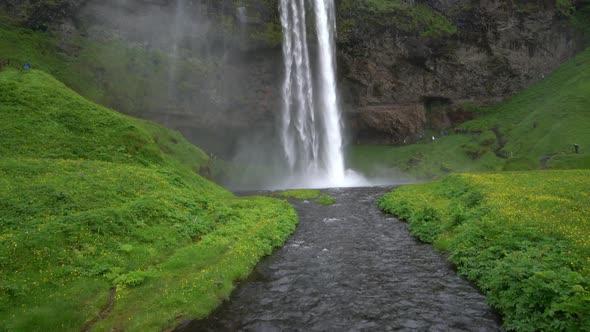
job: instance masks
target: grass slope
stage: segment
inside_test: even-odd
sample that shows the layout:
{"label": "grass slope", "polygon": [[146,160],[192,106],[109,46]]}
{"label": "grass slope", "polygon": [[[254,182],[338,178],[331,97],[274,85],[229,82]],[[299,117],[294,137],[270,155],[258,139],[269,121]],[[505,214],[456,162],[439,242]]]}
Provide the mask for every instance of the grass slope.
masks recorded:
{"label": "grass slope", "polygon": [[[521,93],[493,107],[479,110],[480,118],[463,124],[459,127],[465,134],[440,137],[434,141],[399,147],[381,146],[353,146],[348,156],[349,165],[370,174],[376,174],[383,168],[395,168],[420,178],[431,178],[454,172],[472,172],[510,170],[531,170],[543,168],[542,159],[547,158],[545,167],[552,169],[569,169],[590,168],[590,113],[588,109],[590,102],[590,49],[586,49],[543,80],[535,84]],[[580,144],[581,154],[574,154],[573,144]],[[498,133],[505,145],[501,146],[494,130]]]}
{"label": "grass slope", "polygon": [[566,170],[561,171],[510,172],[498,174],[457,174],[435,182],[402,187],[384,196],[379,203],[380,208],[406,220],[412,233],[422,240],[450,253],[450,260],[457,265],[459,273],[474,281],[486,293],[488,300],[504,316],[504,325],[508,330],[525,331],[590,331],[590,236],[590,170]]}
{"label": "grass slope", "polygon": [[199,176],[197,172],[208,167],[208,157],[177,133],[147,122],[130,118],[87,101],[44,72],[7,70],[0,73],[0,236],[0,330],[15,331],[41,330],[58,331],[79,330],[109,304],[110,288],[116,289],[114,307],[104,320],[98,322],[94,330],[158,331],[174,325],[179,319],[205,316],[230,294],[234,281],[246,276],[259,258],[281,244],[294,229],[297,217],[293,209],[284,201],[261,197],[239,198]]}

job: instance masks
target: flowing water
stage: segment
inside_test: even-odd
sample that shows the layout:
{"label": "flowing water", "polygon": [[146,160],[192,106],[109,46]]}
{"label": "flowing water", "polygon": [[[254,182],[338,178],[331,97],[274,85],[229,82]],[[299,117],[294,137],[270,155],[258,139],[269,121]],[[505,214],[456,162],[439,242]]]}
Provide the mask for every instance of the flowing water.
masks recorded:
{"label": "flowing water", "polygon": [[327,175],[330,180],[332,185],[342,185],[345,179],[343,154],[342,147],[342,130],[341,117],[337,95],[335,54],[335,33],[336,29],[335,12],[333,0],[314,0],[314,5],[316,20],[316,32],[318,39],[320,95],[318,108],[321,112],[323,120],[322,136],[325,140],[323,142],[326,148],[323,152],[325,156],[325,166],[327,170]]}
{"label": "flowing water", "polygon": [[176,89],[178,73],[178,67],[180,52],[180,45],[185,34],[185,26],[187,18],[185,4],[185,0],[177,0],[174,17],[174,21],[171,26],[171,54],[170,52],[171,60],[171,65],[169,71],[169,75],[168,79],[169,83],[169,94],[171,98],[176,98]]}
{"label": "flowing water", "polygon": [[442,255],[434,250],[432,246],[420,243],[410,235],[405,224],[380,212],[374,202],[389,189],[376,187],[333,189],[327,191],[338,203],[329,207],[310,202],[293,202],[300,216],[299,228],[283,247],[259,263],[250,280],[243,282],[223,305],[206,320],[189,322],[176,330],[181,332],[198,331],[500,331],[500,323],[496,314],[486,305],[484,297],[469,283],[457,275]]}
{"label": "flowing water", "polygon": [[[335,39],[336,30],[334,0],[314,0],[310,2],[302,0],[281,0],[280,9],[283,34],[283,45],[285,77],[282,89],[283,103],[283,111],[281,129],[284,153],[291,172],[291,185],[301,186],[344,186],[355,177],[345,172],[343,152],[342,124],[336,84]],[[307,30],[308,12],[306,7],[307,3],[312,3],[317,37],[317,66],[311,65]],[[312,67],[316,69],[313,73]]]}

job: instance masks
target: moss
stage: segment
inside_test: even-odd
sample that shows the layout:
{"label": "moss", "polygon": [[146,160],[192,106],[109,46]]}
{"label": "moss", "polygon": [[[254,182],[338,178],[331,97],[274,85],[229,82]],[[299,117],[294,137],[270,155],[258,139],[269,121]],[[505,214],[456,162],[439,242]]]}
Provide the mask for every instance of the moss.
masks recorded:
{"label": "moss", "polygon": [[84,324],[92,320],[108,302],[110,288],[116,288],[116,304],[106,319],[98,323],[98,330],[163,330],[172,326],[180,319],[204,317],[231,293],[234,281],[246,277],[259,259],[281,244],[294,229],[297,219],[295,212],[286,202],[262,197],[238,198],[195,173],[209,163],[207,156],[177,133],[146,121],[137,120],[89,102],[46,73],[37,70],[21,71],[9,69],[0,72],[0,184],[0,320],[7,330],[79,331]]}
{"label": "moss", "polygon": [[312,189],[299,189],[295,190],[290,190],[277,193],[277,195],[281,197],[290,198],[298,200],[309,200],[317,198],[320,194],[320,190]]}
{"label": "moss", "polygon": [[278,22],[270,22],[265,24],[263,29],[255,30],[252,35],[254,40],[256,40],[260,42],[267,47],[272,48],[276,48],[282,46],[282,28]]}
{"label": "moss", "polygon": [[361,1],[343,0],[338,7],[338,20],[339,32],[344,35],[338,37],[341,41],[348,40],[348,38],[356,33],[362,34],[371,29],[377,27],[397,29],[407,34],[416,36],[426,40],[433,39],[441,39],[456,34],[457,29],[451,21],[445,16],[429,6],[421,4],[410,4],[400,1],[376,0],[365,0]]}
{"label": "moss", "polygon": [[325,193],[321,193],[321,191],[316,189],[297,189],[295,190],[290,190],[274,193],[271,195],[275,196],[294,199],[297,200],[303,200],[307,201],[312,200],[319,204],[326,206],[335,204],[336,200],[327,194]]}
{"label": "moss", "polygon": [[[172,96],[168,87],[171,59],[157,50],[150,50],[115,39],[107,40],[91,40],[84,38],[74,38],[64,41],[49,33],[33,31],[0,24],[0,60],[9,60],[12,67],[20,67],[27,62],[34,68],[48,72],[85,97],[104,106],[115,108],[127,114],[138,115],[175,107],[180,111],[185,110],[181,100]],[[194,91],[201,91],[205,89],[204,80],[194,81],[193,77],[208,77],[215,65],[215,59],[190,58],[180,63],[178,82],[174,96],[194,95]],[[207,100],[207,95],[201,94],[202,100]]]}
{"label": "moss", "polygon": [[577,30],[582,32],[587,40],[590,40],[590,3],[586,4],[577,9],[572,18],[572,22],[574,26]]}
{"label": "moss", "polygon": [[327,205],[332,205],[336,203],[336,200],[327,194],[323,193],[316,199],[316,202],[322,205],[329,206]]}
{"label": "moss", "polygon": [[558,12],[561,16],[569,18],[573,17],[574,13],[575,13],[576,9],[574,5],[571,0],[555,0],[555,5]]}

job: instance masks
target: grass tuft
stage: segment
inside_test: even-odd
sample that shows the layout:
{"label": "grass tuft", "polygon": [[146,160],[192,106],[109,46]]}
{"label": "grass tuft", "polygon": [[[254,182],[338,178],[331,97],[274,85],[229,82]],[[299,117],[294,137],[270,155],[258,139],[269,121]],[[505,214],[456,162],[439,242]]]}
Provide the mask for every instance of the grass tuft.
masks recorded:
{"label": "grass tuft", "polygon": [[327,194],[323,193],[315,200],[318,203],[325,206],[332,205],[336,203],[336,200]]}
{"label": "grass tuft", "polygon": [[317,198],[321,194],[320,190],[312,189],[298,189],[294,190],[289,190],[277,193],[277,195],[281,197],[290,198],[298,200],[311,200]]}

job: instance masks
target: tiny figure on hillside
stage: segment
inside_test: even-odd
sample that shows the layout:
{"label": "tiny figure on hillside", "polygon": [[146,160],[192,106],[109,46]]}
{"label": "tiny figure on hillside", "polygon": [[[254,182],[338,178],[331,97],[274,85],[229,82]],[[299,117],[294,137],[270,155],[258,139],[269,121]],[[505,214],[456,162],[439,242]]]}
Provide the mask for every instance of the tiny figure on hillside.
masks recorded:
{"label": "tiny figure on hillside", "polygon": [[29,64],[28,62],[24,64],[23,68],[26,70],[32,69],[31,68],[30,62]]}
{"label": "tiny figure on hillside", "polygon": [[435,136],[432,136],[432,141],[435,141]]}
{"label": "tiny figure on hillside", "polygon": [[575,153],[578,154],[579,154],[579,145],[578,144],[574,144]]}

